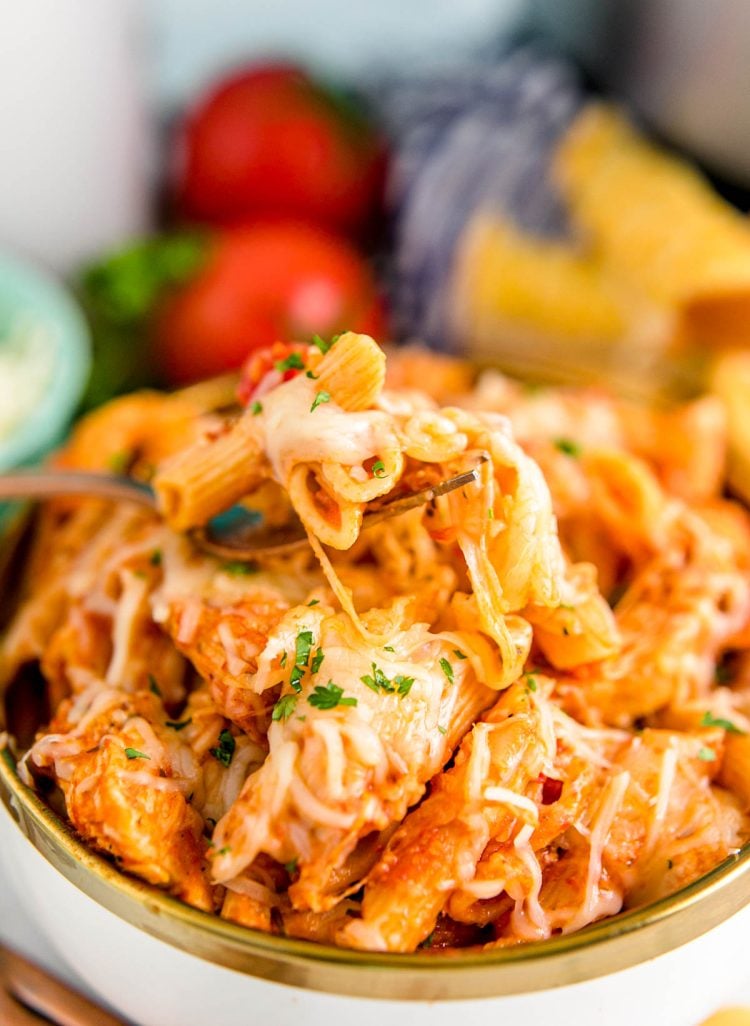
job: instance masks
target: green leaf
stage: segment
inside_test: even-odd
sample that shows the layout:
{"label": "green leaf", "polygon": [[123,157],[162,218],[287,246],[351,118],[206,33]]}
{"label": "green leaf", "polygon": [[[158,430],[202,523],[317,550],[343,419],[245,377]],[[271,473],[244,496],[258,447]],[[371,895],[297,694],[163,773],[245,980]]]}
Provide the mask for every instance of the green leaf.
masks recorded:
{"label": "green leaf", "polygon": [[454,673],[453,668],[449,661],[446,658],[442,657],[439,662],[442,670],[448,680],[452,684],[454,681]]}
{"label": "green leaf", "polygon": [[706,711],[699,724],[703,727],[719,727],[730,733],[742,735],[747,733],[739,728],[731,721],[727,719],[718,717],[714,717],[710,711]]}
{"label": "green leaf", "polygon": [[261,401],[255,400],[250,405],[250,409],[251,413],[255,416],[259,415],[262,412],[263,408]]}
{"label": "green leaf", "polygon": [[557,449],[564,454],[572,458],[578,458],[581,454],[582,450],[580,445],[572,439],[562,437],[554,440],[554,444]]}
{"label": "green leaf", "polygon": [[128,760],[131,760],[139,758],[150,760],[151,758],[150,756],[134,748],[130,747],[126,747],[124,750],[126,756]]}
{"label": "green leaf", "polygon": [[296,706],[299,696],[298,694],[288,694],[280,698],[273,707],[272,716],[272,721],[281,721],[285,720],[291,716]]}
{"label": "green leaf", "polygon": [[331,397],[330,393],[324,390],[322,390],[317,392],[310,409],[311,413],[320,405],[331,401]]}
{"label": "green leaf", "polygon": [[330,680],[326,685],[317,685],[312,694],[308,696],[307,700],[309,704],[322,710],[329,710],[339,706],[356,706],[358,703],[356,697],[343,697],[343,689]]}
{"label": "green leaf", "polygon": [[305,365],[301,355],[297,352],[291,352],[285,359],[274,362],[275,369],[283,373],[289,370],[305,370]]}
{"label": "green leaf", "polygon": [[701,747],[698,752],[697,756],[701,761],[710,762],[716,760],[716,754],[714,750],[708,747]]}
{"label": "green leaf", "polygon": [[229,767],[231,763],[236,747],[236,742],[234,737],[228,729],[222,729],[220,733],[217,746],[209,749],[210,754],[225,767]]}

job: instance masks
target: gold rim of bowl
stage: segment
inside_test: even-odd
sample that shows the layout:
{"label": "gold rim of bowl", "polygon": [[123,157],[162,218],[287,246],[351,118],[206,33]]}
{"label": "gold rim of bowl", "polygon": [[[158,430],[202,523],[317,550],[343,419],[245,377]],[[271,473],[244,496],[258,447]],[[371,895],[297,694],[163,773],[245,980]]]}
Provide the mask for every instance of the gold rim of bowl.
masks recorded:
{"label": "gold rim of bowl", "polygon": [[42,856],[83,893],[120,918],[171,945],[218,965],[269,981],[341,995],[396,1000],[462,1000],[524,993],[577,983],[621,970],[668,952],[714,928],[750,902],[750,843],[689,886],[644,908],[628,911],[572,934],[490,951],[419,952],[407,955],[356,951],[264,933],[246,928],[188,906],[155,887],[129,876],[86,846],[69,827],[18,777],[12,755],[7,749],[0,753],[0,800],[23,833]]}

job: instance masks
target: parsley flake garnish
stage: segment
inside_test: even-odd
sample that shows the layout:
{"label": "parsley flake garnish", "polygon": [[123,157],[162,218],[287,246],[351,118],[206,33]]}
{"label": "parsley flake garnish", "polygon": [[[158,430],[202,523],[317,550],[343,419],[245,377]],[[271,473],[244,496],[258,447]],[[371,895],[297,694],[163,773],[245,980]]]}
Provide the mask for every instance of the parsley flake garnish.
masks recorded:
{"label": "parsley flake garnish", "polygon": [[307,603],[308,607],[312,607],[318,604],[319,604],[320,600],[318,599],[312,599],[311,601]]}
{"label": "parsley flake garnish", "polygon": [[706,727],[719,727],[730,733],[741,735],[745,734],[746,732],[737,727],[733,722],[727,719],[713,716],[712,712],[708,711],[704,713],[699,726]]}
{"label": "parsley flake garnish", "polygon": [[295,691],[301,691],[301,681],[309,662],[313,641],[313,633],[309,630],[299,632],[295,641],[295,663],[290,675],[290,684]]}
{"label": "parsley flake garnish", "polygon": [[387,677],[383,670],[373,662],[371,666],[371,674],[364,675],[360,679],[365,685],[376,693],[382,692],[390,694],[396,693],[402,697],[407,695],[416,679],[400,674],[391,679]]}
{"label": "parsley flake garnish", "polygon": [[288,370],[304,370],[305,366],[300,354],[296,352],[292,352],[285,359],[278,361],[274,364],[275,368],[280,372],[284,372]]}
{"label": "parsley flake garnish", "polygon": [[317,685],[312,694],[308,696],[307,700],[309,704],[322,710],[329,710],[339,706],[356,706],[358,702],[356,697],[343,697],[343,689],[330,680],[325,686]]}
{"label": "parsley flake garnish", "polygon": [[298,862],[298,857],[293,857],[289,862],[285,863],[284,867],[287,872],[290,876],[294,875],[297,870]]}
{"label": "parsley flake garnish", "polygon": [[160,698],[162,697],[162,693],[160,688],[154,676],[149,673],[148,675],[149,689],[153,694]]}
{"label": "parsley flake garnish", "polygon": [[384,651],[387,651],[391,653],[394,653],[395,651],[394,647],[390,645],[386,645],[385,647],[384,645]]}
{"label": "parsley flake garnish", "polygon": [[378,478],[382,478],[386,476],[386,469],[384,464],[382,460],[377,460],[372,464],[371,471],[374,477]]}
{"label": "parsley flake garnish", "polygon": [[487,518],[490,520],[494,520],[494,511],[493,507],[489,507],[487,513]]}
{"label": "parsley flake garnish", "polygon": [[257,573],[260,566],[256,563],[238,560],[222,562],[221,569],[223,572],[233,576],[242,576],[251,575]]}
{"label": "parsley flake garnish", "polygon": [[220,732],[217,746],[209,749],[210,754],[225,767],[229,767],[232,761],[236,746],[236,742],[234,737],[229,730],[225,728]]}
{"label": "parsley flake garnish", "polygon": [[458,649],[453,649],[453,654],[460,660],[465,660],[468,658],[465,653]]}
{"label": "parsley flake garnish", "polygon": [[250,408],[250,412],[255,416],[259,415],[263,411],[263,407],[261,401],[256,400],[251,403]]}
{"label": "parsley flake garnish", "polygon": [[447,734],[447,729],[444,727],[440,725],[438,725],[437,730],[443,735]]}
{"label": "parsley flake garnish", "polygon": [[287,662],[288,654],[285,650],[281,655],[280,660],[280,667],[283,668],[285,667]]}
{"label": "parsley flake garnish", "polygon": [[166,726],[175,730],[180,731],[192,723],[192,716],[183,721],[165,721]]}
{"label": "parsley flake garnish", "polygon": [[697,757],[702,761],[711,762],[716,760],[716,754],[714,750],[708,747],[701,747],[697,753]]}
{"label": "parsley flake garnish", "polygon": [[316,334],[312,336],[311,342],[322,354],[326,354],[329,350],[331,348],[332,342],[328,342],[322,339],[320,335]]}
{"label": "parsley flake garnish", "polygon": [[530,674],[526,674],[526,686],[529,691],[534,692],[537,690],[537,684],[536,680],[534,676]]}
{"label": "parsley flake garnish", "polygon": [[222,856],[228,854],[231,850],[231,845],[226,845],[217,851],[218,856]]}
{"label": "parsley flake garnish", "polygon": [[581,454],[581,446],[572,439],[562,437],[554,440],[555,448],[562,453],[572,458],[578,458]]}
{"label": "parsley flake garnish", "polygon": [[310,666],[311,674],[317,674],[320,668],[325,657],[322,649],[318,649],[315,654],[313,658]]}
{"label": "parsley flake garnish", "polygon": [[306,377],[312,380],[318,380],[319,376],[319,375],[315,374],[312,370],[307,370],[306,373]]}
{"label": "parsley flake garnish", "polygon": [[160,566],[162,563],[162,552],[159,550],[154,550],[150,556],[149,561],[152,566]]}
{"label": "parsley flake garnish", "polygon": [[407,677],[399,674],[393,679],[397,687],[397,691],[398,695],[403,697],[409,694],[411,688],[415,682],[415,678],[411,677]]}
{"label": "parsley flake garnish", "polygon": [[444,657],[442,657],[439,662],[442,670],[448,680],[452,684],[454,681],[454,673],[453,668],[449,661]]}
{"label": "parsley flake garnish", "polygon": [[139,758],[150,760],[150,756],[132,747],[126,747],[124,750],[126,756],[128,760],[131,760]]}
{"label": "parsley flake garnish", "polygon": [[324,390],[322,390],[317,392],[310,409],[311,413],[320,405],[331,401],[331,397],[330,393]]}
{"label": "parsley flake garnish", "polygon": [[299,696],[298,694],[288,694],[280,698],[273,707],[272,716],[272,721],[281,721],[285,720],[291,716],[296,706]]}

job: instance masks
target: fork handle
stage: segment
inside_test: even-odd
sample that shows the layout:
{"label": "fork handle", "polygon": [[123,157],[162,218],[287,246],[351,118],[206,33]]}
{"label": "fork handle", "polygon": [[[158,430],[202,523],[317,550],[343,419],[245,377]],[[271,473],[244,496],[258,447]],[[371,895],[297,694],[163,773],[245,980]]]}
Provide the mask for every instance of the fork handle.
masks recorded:
{"label": "fork handle", "polygon": [[1,945],[0,950],[0,966],[7,991],[11,998],[15,997],[27,1008],[45,1017],[58,1026],[124,1026],[123,1020],[114,1017],[103,1009],[23,957]]}
{"label": "fork handle", "polygon": [[127,477],[79,471],[45,470],[18,471],[0,475],[0,500],[13,499],[38,499],[62,496],[87,496],[120,501],[133,501],[155,509],[155,498],[152,489],[147,485]]}

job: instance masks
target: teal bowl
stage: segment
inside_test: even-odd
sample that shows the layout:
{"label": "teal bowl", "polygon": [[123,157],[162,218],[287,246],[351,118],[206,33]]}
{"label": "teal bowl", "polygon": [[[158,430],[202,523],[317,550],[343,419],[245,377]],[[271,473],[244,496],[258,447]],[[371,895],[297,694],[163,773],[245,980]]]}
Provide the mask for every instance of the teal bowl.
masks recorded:
{"label": "teal bowl", "polygon": [[0,472],[39,461],[47,452],[61,441],[71,421],[87,383],[91,364],[91,348],[88,327],[81,311],[73,298],[65,288],[43,272],[15,258],[0,253],[0,352],[5,338],[12,325],[18,322],[41,327],[45,332],[45,359],[50,361],[52,367],[45,369],[46,385],[31,409],[21,417],[8,435],[0,438]]}

